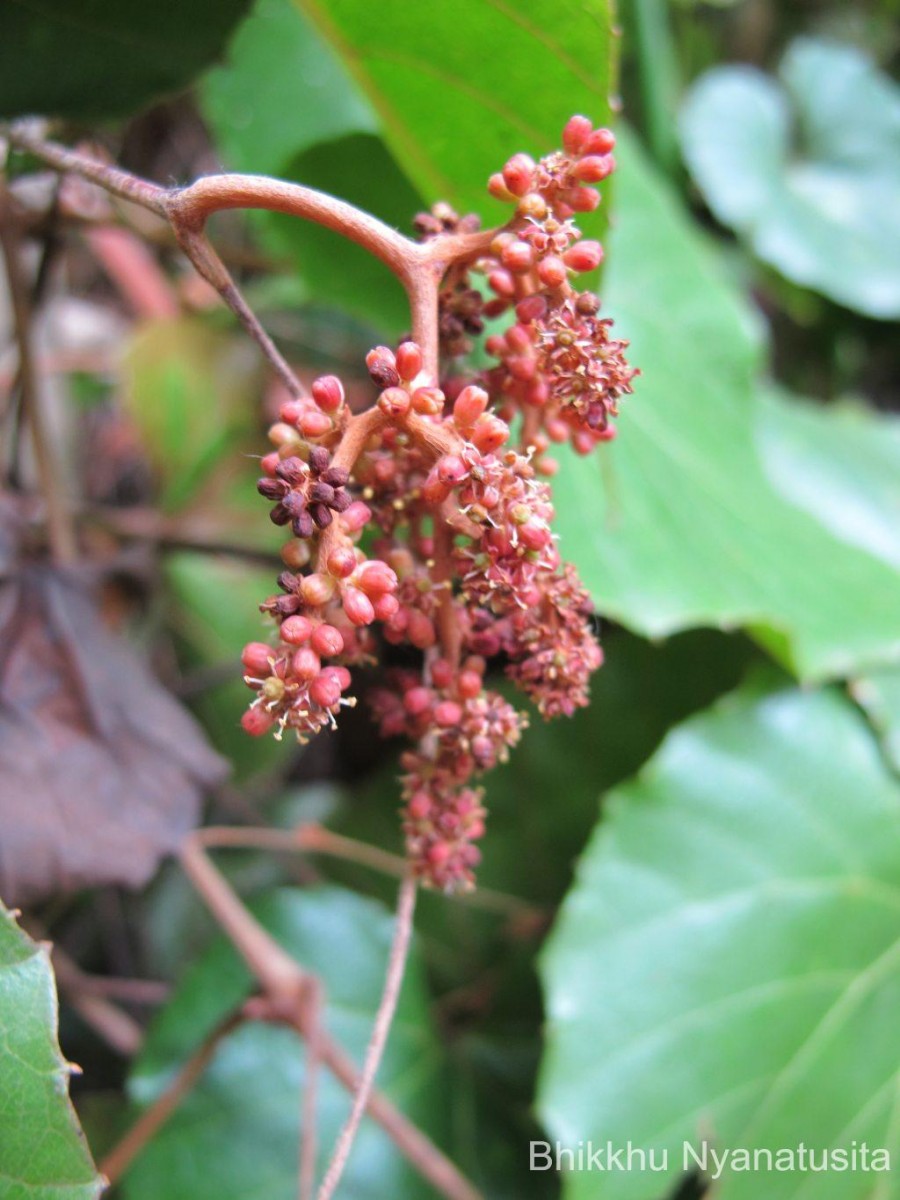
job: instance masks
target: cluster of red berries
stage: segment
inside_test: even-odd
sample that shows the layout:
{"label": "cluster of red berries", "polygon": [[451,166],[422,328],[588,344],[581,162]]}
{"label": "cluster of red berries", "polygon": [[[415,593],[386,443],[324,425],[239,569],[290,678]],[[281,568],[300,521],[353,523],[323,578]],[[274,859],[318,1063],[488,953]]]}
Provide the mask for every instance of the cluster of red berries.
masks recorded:
{"label": "cluster of red berries", "polygon": [[[600,198],[592,186],[612,171],[613,134],[575,116],[564,129],[563,150],[539,162],[518,154],[489,183],[490,194],[517,206],[509,223],[470,254],[456,257],[446,274],[440,297],[441,375],[426,372],[423,349],[411,341],[370,351],[366,364],[379,395],[369,411],[351,415],[339,379],[317,379],[308,398],[287,401],[270,433],[276,449],[265,457],[258,491],[273,504],[272,519],[294,535],[284,549],[280,591],[261,606],[279,625],[279,645],[252,644],[244,650],[245,680],[256,694],[243,722],[250,734],[292,728],[301,740],[334,722],[351,682],[349,666],[376,663],[384,641],[419,653],[420,667],[388,670],[371,692],[372,709],[383,737],[405,736],[413,745],[401,757],[406,844],[414,868],[422,881],[447,890],[471,885],[486,811],[473,779],[507,757],[527,719],[484,681],[490,662],[499,662],[545,717],[569,714],[587,703],[589,678],[603,658],[592,631],[592,605],[572,566],[561,562],[552,530],[549,442],[569,439],[583,453],[609,437],[618,397],[630,391],[633,374],[592,293],[575,291],[569,276],[595,268],[603,255],[599,243],[580,241],[572,216],[593,209]],[[416,220],[425,239],[474,233],[478,223],[441,205]],[[506,320],[505,331],[489,332],[485,344],[500,364],[483,372],[467,369],[464,356],[487,322]],[[470,274],[484,274],[494,297],[485,303]],[[366,529],[368,554],[358,544]]]}

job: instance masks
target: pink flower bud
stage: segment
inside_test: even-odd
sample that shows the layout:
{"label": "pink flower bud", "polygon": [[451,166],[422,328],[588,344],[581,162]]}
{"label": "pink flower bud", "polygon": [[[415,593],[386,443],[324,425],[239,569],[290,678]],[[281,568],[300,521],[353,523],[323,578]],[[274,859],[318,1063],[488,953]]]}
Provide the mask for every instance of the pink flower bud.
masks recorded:
{"label": "pink flower bud", "polygon": [[418,716],[430,710],[434,700],[433,694],[429,688],[422,686],[418,686],[409,689],[403,696],[403,704],[406,712],[413,716]]}
{"label": "pink flower bud", "polygon": [[546,546],[551,539],[551,533],[547,526],[536,520],[529,520],[519,527],[518,536],[521,543],[529,549],[539,550]]}
{"label": "pink flower bud", "polygon": [[425,856],[430,866],[435,867],[439,867],[446,864],[451,854],[451,848],[446,842],[436,842],[428,848]]}
{"label": "pink flower bud", "polygon": [[378,407],[389,419],[396,420],[406,415],[410,407],[410,396],[406,390],[398,386],[389,387],[381,393],[378,399]]}
{"label": "pink flower bud", "polygon": [[430,648],[436,641],[436,632],[432,621],[424,614],[416,610],[410,610],[407,631],[407,636],[410,643],[418,649],[423,650]]}
{"label": "pink flower bud", "polygon": [[595,155],[606,156],[614,149],[616,142],[615,136],[611,130],[602,127],[593,131],[584,144],[582,152],[588,155]]}
{"label": "pink flower bud", "polygon": [[448,660],[441,658],[434,661],[431,668],[431,677],[435,686],[443,689],[449,687],[453,679],[454,671],[452,664]]}
{"label": "pink flower bud", "polygon": [[596,269],[600,264],[603,258],[603,249],[600,243],[595,241],[584,241],[574,245],[567,250],[563,257],[563,261],[567,267],[576,272],[587,272]]}
{"label": "pink flower bud", "polygon": [[531,268],[534,262],[534,251],[527,241],[517,239],[505,245],[501,256],[501,260],[504,266],[513,272],[522,272]]}
{"label": "pink flower bud", "polygon": [[567,190],[564,194],[566,200],[574,212],[579,212],[583,213],[592,212],[600,205],[601,199],[600,193],[590,187],[581,187]]}
{"label": "pink flower bud", "polygon": [[281,421],[291,425],[295,425],[306,410],[307,406],[305,402],[301,400],[293,399],[285,402],[280,406],[279,415]]}
{"label": "pink flower bud", "polygon": [[474,385],[469,385],[462,390],[454,403],[453,412],[454,421],[460,429],[469,429],[486,409],[489,401],[488,393],[483,389]]}
{"label": "pink flower bud", "polygon": [[291,670],[294,676],[304,682],[308,682],[315,678],[321,669],[321,662],[319,657],[311,647],[303,646],[295,652],[291,662]]}
{"label": "pink flower bud", "polygon": [[323,573],[315,572],[302,578],[300,582],[300,594],[303,600],[312,607],[321,607],[334,595],[335,587],[334,579]]}
{"label": "pink flower bud", "polygon": [[438,387],[419,387],[413,393],[411,399],[413,409],[418,413],[425,415],[439,415],[443,410],[445,399],[444,393]]}
{"label": "pink flower bud", "polygon": [[316,676],[310,685],[309,692],[311,700],[322,708],[329,709],[336,705],[341,699],[342,689],[339,681],[330,670],[326,670]]}
{"label": "pink flower bud", "polygon": [[552,288],[558,288],[567,281],[567,269],[563,260],[555,256],[548,256],[540,262],[537,269],[538,277],[545,286]]}
{"label": "pink flower bud", "polygon": [[527,154],[515,154],[505,165],[502,172],[504,182],[509,191],[515,196],[520,197],[530,190],[535,168],[534,162]]}
{"label": "pink flower bud", "polygon": [[327,375],[316,379],[311,386],[312,396],[318,407],[326,413],[333,413],[343,405],[345,397],[344,388],[339,378],[333,375]]}
{"label": "pink flower bud", "polygon": [[544,198],[537,192],[529,192],[520,199],[517,208],[518,213],[523,217],[532,219],[536,221],[542,221],[548,214],[548,206]]}
{"label": "pink flower bud", "polygon": [[356,569],[358,561],[356,553],[350,545],[343,545],[335,548],[329,553],[326,565],[328,574],[336,578],[341,579],[348,577]]}
{"label": "pink flower bud", "polygon": [[581,152],[593,131],[593,125],[589,118],[582,115],[574,115],[567,121],[562,134],[562,143],[565,150],[568,154],[577,155]]}
{"label": "pink flower bud", "polygon": [[515,356],[507,359],[507,368],[513,377],[521,381],[529,381],[534,377],[537,367],[535,359],[530,356]]}
{"label": "pink flower bud", "polygon": [[533,335],[528,329],[519,324],[514,324],[506,331],[505,338],[508,347],[518,353],[528,353],[532,351],[533,343]]}
{"label": "pink flower bud", "polygon": [[528,324],[543,317],[547,309],[547,302],[545,297],[538,295],[534,295],[521,300],[516,307],[516,315],[519,322],[524,325]]}
{"label": "pink flower bud", "polygon": [[458,689],[460,696],[466,699],[470,699],[475,697],[480,694],[483,686],[482,676],[479,672],[472,670],[463,670],[460,674],[458,682]]}
{"label": "pink flower bud", "polygon": [[432,803],[430,798],[425,791],[418,791],[411,797],[407,807],[407,812],[410,819],[417,822],[425,820],[430,814],[432,810]]}
{"label": "pink flower bud", "polygon": [[487,278],[489,287],[500,296],[508,297],[514,295],[516,290],[515,280],[508,270],[497,269],[490,272]]}
{"label": "pink flower bud", "polygon": [[422,497],[428,505],[437,505],[443,502],[450,494],[452,489],[450,485],[443,482],[438,475],[437,468],[433,467],[421,488]]}
{"label": "pink flower bud", "polygon": [[495,173],[490,177],[487,187],[489,194],[496,199],[505,202],[510,202],[516,198],[506,185],[504,177],[501,173]]}
{"label": "pink flower bud", "polygon": [[309,545],[306,541],[292,540],[281,548],[281,557],[285,565],[295,570],[299,570],[307,565],[310,559],[310,550]]}
{"label": "pink flower bud", "polygon": [[273,476],[278,465],[281,460],[279,455],[275,450],[262,457],[260,464],[261,468],[266,475]]}
{"label": "pink flower bud", "polygon": [[396,360],[394,354],[387,346],[377,346],[366,355],[366,364],[370,375],[375,383],[382,389],[396,387],[400,381],[400,376],[396,366]]}
{"label": "pink flower bud", "polygon": [[580,160],[573,168],[573,173],[576,178],[586,182],[592,183],[601,181],[611,174],[615,167],[615,161],[610,154],[604,155],[591,155]]}
{"label": "pink flower bud", "polygon": [[395,572],[384,562],[380,560],[372,560],[363,564],[357,575],[357,586],[371,598],[396,590],[398,582]]}
{"label": "pink flower bud", "polygon": [[332,421],[325,413],[309,410],[299,419],[299,428],[303,435],[308,438],[319,437],[330,431],[332,427]]}
{"label": "pink flower bud", "polygon": [[471,440],[479,451],[483,454],[491,453],[505,444],[509,437],[509,426],[493,414],[485,413],[479,418],[474,427]]}
{"label": "pink flower bud", "polygon": [[250,675],[259,678],[266,678],[271,672],[270,659],[274,659],[275,653],[272,647],[264,643],[258,642],[252,642],[245,646],[241,655],[242,664]]}
{"label": "pink flower bud", "polygon": [[344,649],[344,638],[340,631],[334,626],[327,624],[322,624],[313,631],[310,644],[313,650],[322,657],[333,657],[342,653]]}
{"label": "pink flower bud", "polygon": [[300,615],[294,615],[285,619],[280,628],[280,634],[283,640],[292,645],[301,645],[309,640],[312,630],[312,623],[307,617]]}
{"label": "pink flower bud", "polygon": [[371,509],[363,501],[357,500],[352,503],[341,516],[344,527],[349,533],[358,532],[370,522],[372,515]]}
{"label": "pink flower bud", "polygon": [[341,597],[344,611],[349,619],[354,625],[361,626],[369,625],[375,618],[375,610],[369,597],[361,590],[351,585],[345,585],[342,590]]}
{"label": "pink flower bud", "polygon": [[258,705],[250,708],[244,712],[241,718],[241,724],[245,732],[255,737],[263,736],[272,728],[275,719],[262,706]]}
{"label": "pink flower bud", "polygon": [[434,465],[439,481],[452,488],[461,483],[468,475],[468,469],[460,456],[455,454],[446,454]]}
{"label": "pink flower bud", "polygon": [[410,382],[423,370],[423,356],[420,348],[413,340],[400,344],[396,356],[396,364],[401,380]]}
{"label": "pink flower bud", "polygon": [[435,724],[442,728],[449,728],[459,725],[462,718],[462,709],[460,705],[453,701],[443,701],[435,706],[433,717]]}
{"label": "pink flower bud", "polygon": [[388,621],[396,615],[400,607],[398,599],[392,593],[386,593],[373,599],[373,606],[376,618],[381,621]]}

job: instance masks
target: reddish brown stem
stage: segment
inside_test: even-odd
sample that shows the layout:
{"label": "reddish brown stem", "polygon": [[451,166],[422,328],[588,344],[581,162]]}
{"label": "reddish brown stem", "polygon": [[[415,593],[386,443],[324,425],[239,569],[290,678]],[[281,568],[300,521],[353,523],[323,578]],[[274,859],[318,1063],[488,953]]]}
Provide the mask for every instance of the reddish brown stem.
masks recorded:
{"label": "reddish brown stem", "polygon": [[394,936],[391,947],[385,983],[359,1081],[355,1090],[350,1114],[338,1138],[330,1164],[318,1193],[318,1200],[332,1200],[346,1165],[364,1113],[368,1105],[395,1013],[407,959],[412,930],[417,885],[414,877],[408,873],[401,884],[398,901]]}
{"label": "reddish brown stem", "polygon": [[244,1020],[243,1014],[234,1013],[221,1022],[208,1036],[183,1067],[159,1099],[140,1116],[113,1149],[99,1164],[101,1172],[111,1184],[117,1181],[148,1142],[160,1129],[195,1085],[212,1059],[220,1042]]}

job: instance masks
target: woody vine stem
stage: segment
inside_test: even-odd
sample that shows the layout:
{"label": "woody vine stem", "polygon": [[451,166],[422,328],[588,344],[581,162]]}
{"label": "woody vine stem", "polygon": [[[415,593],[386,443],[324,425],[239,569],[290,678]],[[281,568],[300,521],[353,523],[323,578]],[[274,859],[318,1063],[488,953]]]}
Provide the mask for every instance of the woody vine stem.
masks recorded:
{"label": "woody vine stem", "polygon": [[[588,594],[556,546],[549,481],[559,466],[548,451],[565,440],[584,455],[613,438],[618,399],[631,391],[633,371],[594,293],[574,287],[573,277],[596,269],[604,254],[599,243],[582,239],[574,217],[593,210],[601,200],[595,186],[614,170],[612,133],[577,115],[564,126],[561,150],[538,160],[516,153],[488,183],[490,195],[514,208],[506,225],[488,231],[443,203],[416,218],[416,241],[339,200],[302,186],[257,176],[219,175],[168,190],[45,139],[26,123],[5,130],[9,142],[60,171],[74,173],[168,220],[184,253],[241,321],[287,390],[257,489],[272,505],[271,520],[290,531],[276,594],[259,606],[276,625],[277,643],[253,642],[243,650],[244,679],[254,696],[241,724],[253,736],[291,731],[301,742],[335,724],[357,671],[399,644],[418,666],[388,667],[368,697],[381,734],[411,741],[401,758],[407,863],[386,983],[351,1112],[317,1195],[323,1200],[333,1196],[371,1091],[399,993],[418,883],[450,892],[472,887],[487,815],[476,779],[506,757],[527,724],[527,716],[485,683],[490,662],[500,666],[547,720],[587,704],[590,675],[602,662]],[[253,313],[204,232],[211,214],[233,208],[261,208],[319,223],[359,244],[386,265],[403,285],[409,302],[411,335],[395,348],[376,346],[365,360],[378,397],[366,411],[351,413],[340,379],[324,375],[307,392]],[[298,997],[309,981],[258,928],[209,863],[185,851],[185,867],[268,991],[268,1003],[279,1012],[279,967]],[[445,1195],[472,1196],[470,1184],[441,1167]],[[294,1022],[312,1046],[329,1045],[307,1024]],[[469,356],[482,335],[488,369]],[[308,1153],[300,1175],[310,1180]]]}

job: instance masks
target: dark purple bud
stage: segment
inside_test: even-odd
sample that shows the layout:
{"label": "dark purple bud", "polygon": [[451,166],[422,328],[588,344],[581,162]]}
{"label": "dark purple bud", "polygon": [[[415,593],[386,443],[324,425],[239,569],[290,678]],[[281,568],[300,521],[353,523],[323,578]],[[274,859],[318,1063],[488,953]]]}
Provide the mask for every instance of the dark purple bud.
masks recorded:
{"label": "dark purple bud", "polygon": [[283,495],[286,489],[286,485],[280,480],[267,477],[261,477],[257,483],[257,490],[260,495],[269,500],[275,501],[280,499]]}
{"label": "dark purple bud", "polygon": [[293,490],[288,492],[282,501],[283,507],[287,510],[291,517],[299,516],[306,508],[306,500],[301,491]]}
{"label": "dark purple bud", "polygon": [[330,485],[321,481],[314,484],[311,488],[309,494],[310,502],[316,502],[323,503],[330,506],[335,498],[335,489]]}
{"label": "dark purple bud", "polygon": [[320,477],[323,482],[337,488],[346,485],[349,480],[349,472],[343,468],[333,466],[322,472]]}
{"label": "dark purple bud", "polygon": [[290,519],[290,514],[283,504],[279,503],[274,506],[270,513],[270,518],[273,523],[280,526],[288,523]]}
{"label": "dark purple bud", "polygon": [[277,598],[274,605],[274,609],[280,616],[292,616],[302,608],[303,602],[300,596],[295,594],[289,594]]}
{"label": "dark purple bud", "polygon": [[278,464],[275,469],[276,474],[279,478],[292,485],[300,483],[305,477],[307,473],[307,467],[300,458],[295,456],[291,456]]}
{"label": "dark purple bud", "polygon": [[311,448],[309,456],[309,464],[310,468],[314,474],[319,475],[328,468],[331,456],[327,449],[321,446],[316,446]]}
{"label": "dark purple bud", "polygon": [[353,502],[350,494],[342,488],[338,488],[335,492],[334,498],[331,504],[331,508],[336,512],[341,513],[345,512]]}
{"label": "dark purple bud", "polygon": [[314,529],[314,523],[309,511],[304,509],[292,522],[292,529],[296,537],[305,539],[312,536]]}
{"label": "dark purple bud", "polygon": [[279,575],[277,579],[278,586],[285,592],[292,593],[296,591],[299,585],[298,577],[292,573],[287,571],[283,571]]}
{"label": "dark purple bud", "polygon": [[332,523],[332,514],[328,506],[323,503],[315,503],[310,506],[309,511],[313,521],[319,529],[325,529]]}

